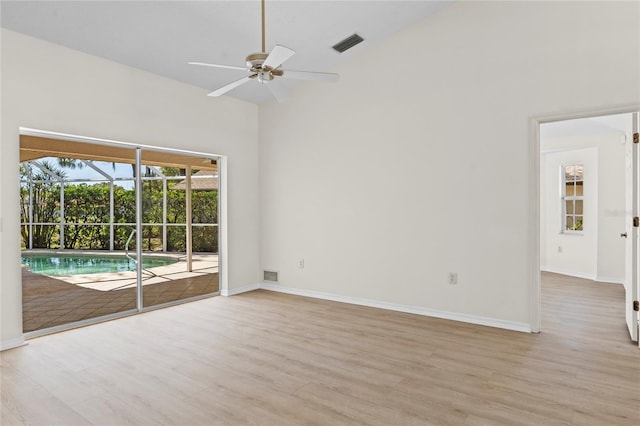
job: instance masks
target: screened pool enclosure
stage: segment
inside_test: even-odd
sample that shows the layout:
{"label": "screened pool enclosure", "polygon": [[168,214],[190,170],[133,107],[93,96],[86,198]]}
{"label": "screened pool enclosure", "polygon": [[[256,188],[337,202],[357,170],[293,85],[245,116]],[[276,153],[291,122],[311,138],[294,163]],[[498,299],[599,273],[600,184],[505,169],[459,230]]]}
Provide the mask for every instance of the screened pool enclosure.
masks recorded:
{"label": "screened pool enclosure", "polygon": [[[68,153],[74,157],[41,156],[49,151],[42,149],[41,138],[29,137],[40,145],[32,150],[21,148],[21,158],[38,157],[21,162],[20,170],[21,232],[23,249],[127,250],[135,246],[135,239],[131,237],[136,225],[136,201],[135,197],[136,169],[133,156],[128,151],[124,158],[115,158],[121,149],[112,148],[109,160],[102,160],[100,155],[85,153],[90,149],[77,142],[58,142],[72,145],[76,152]],[[187,239],[191,240],[193,251],[214,253],[218,252],[218,178],[216,160],[194,162],[190,157],[165,154],[165,160],[156,154],[140,166],[142,199],[142,239],[143,251],[185,252],[189,249]]]}
{"label": "screened pool enclosure", "polygon": [[144,148],[115,143],[105,143],[23,134],[20,138],[20,198],[21,220],[20,228],[23,271],[23,307],[25,332],[48,329],[135,311],[217,293],[219,289],[218,251],[219,229],[219,181],[217,156],[200,156],[156,148]]}
{"label": "screened pool enclosure", "polygon": [[[135,182],[134,169],[129,165],[87,160],[75,160],[46,157],[41,159],[23,162],[21,166],[21,232],[23,248],[29,249],[126,250],[135,247],[135,240],[131,236],[135,229]],[[142,237],[143,251],[187,252],[187,195],[186,170],[170,167],[142,166]],[[195,170],[191,177],[191,222],[193,251],[217,253],[217,175],[215,171]]]}

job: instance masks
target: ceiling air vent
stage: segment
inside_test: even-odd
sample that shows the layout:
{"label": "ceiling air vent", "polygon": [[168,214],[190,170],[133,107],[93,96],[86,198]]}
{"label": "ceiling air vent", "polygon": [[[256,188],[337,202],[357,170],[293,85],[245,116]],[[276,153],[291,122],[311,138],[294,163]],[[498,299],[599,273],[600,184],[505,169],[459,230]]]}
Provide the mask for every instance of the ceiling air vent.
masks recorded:
{"label": "ceiling air vent", "polygon": [[263,271],[263,280],[266,281],[274,282],[278,282],[278,272],[270,271]]}
{"label": "ceiling air vent", "polygon": [[342,53],[358,44],[365,40],[357,34],[353,34],[353,35],[346,38],[333,46],[332,45],[333,49],[340,53]]}

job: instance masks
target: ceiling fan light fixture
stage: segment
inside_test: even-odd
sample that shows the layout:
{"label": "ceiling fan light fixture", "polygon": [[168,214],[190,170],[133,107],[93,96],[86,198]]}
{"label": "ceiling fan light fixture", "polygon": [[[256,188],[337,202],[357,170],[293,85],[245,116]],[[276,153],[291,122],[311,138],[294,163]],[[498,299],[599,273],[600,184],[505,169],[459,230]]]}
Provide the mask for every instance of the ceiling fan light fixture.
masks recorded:
{"label": "ceiling fan light fixture", "polygon": [[[250,73],[247,76],[224,86],[208,94],[208,96],[216,97],[222,95],[251,80],[256,80],[263,84],[270,82],[276,77],[283,78],[289,78],[305,80],[337,81],[338,75],[334,73],[328,73],[304,71],[298,71],[284,70],[280,68],[282,64],[294,55],[296,51],[281,45],[276,45],[269,54],[265,52],[265,0],[262,0],[262,26],[261,24],[262,35],[261,39],[262,43],[261,51],[257,53],[252,53],[245,58],[246,68],[234,66],[213,64],[200,62],[189,62],[189,64],[208,67],[240,70]],[[270,90],[279,102],[287,100],[289,96],[286,90],[286,86],[275,86],[269,85]]]}
{"label": "ceiling fan light fixture", "polygon": [[258,74],[258,81],[263,84],[268,82],[274,79],[274,76],[270,73],[272,72],[262,72]]}

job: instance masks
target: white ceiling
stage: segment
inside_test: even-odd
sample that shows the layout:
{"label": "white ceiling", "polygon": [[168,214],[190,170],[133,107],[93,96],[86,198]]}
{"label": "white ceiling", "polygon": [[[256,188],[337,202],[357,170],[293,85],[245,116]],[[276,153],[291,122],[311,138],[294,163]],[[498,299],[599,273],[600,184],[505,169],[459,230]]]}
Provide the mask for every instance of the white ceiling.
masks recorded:
{"label": "white ceiling", "polygon": [[[261,8],[259,0],[195,1],[2,1],[0,15],[2,27],[59,44],[94,55],[200,87],[204,94],[245,76],[244,71],[198,67],[186,64],[193,61],[242,66],[248,54],[261,51],[260,24]],[[296,1],[266,0],[266,50],[270,51],[276,43],[286,46],[298,52],[285,64],[287,69],[331,72],[339,62],[389,37],[400,30],[451,4],[454,0],[438,1],[362,1],[358,0],[326,1],[300,0]],[[259,103],[271,98],[269,91],[258,83],[251,82],[232,91],[227,95],[250,102]],[[330,46],[357,32],[366,40],[343,54],[338,54]],[[316,82],[298,83],[287,80],[278,84],[327,84]]]}

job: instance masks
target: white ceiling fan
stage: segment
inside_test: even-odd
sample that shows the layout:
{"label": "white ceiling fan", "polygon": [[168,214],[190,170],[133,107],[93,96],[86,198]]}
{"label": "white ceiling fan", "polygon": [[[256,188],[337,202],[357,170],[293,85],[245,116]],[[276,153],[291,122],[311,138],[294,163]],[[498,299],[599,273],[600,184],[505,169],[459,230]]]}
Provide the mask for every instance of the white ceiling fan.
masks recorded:
{"label": "white ceiling fan", "polygon": [[249,54],[246,58],[246,67],[242,67],[226,65],[212,64],[200,62],[189,62],[190,65],[194,65],[237,70],[241,70],[250,73],[247,76],[226,85],[208,94],[208,96],[216,97],[220,96],[241,85],[251,80],[256,80],[262,84],[266,84],[276,99],[280,102],[284,101],[288,99],[288,93],[286,88],[277,85],[267,84],[276,78],[284,78],[304,80],[316,80],[330,82],[335,82],[339,79],[339,74],[331,73],[304,71],[284,70],[279,67],[296,53],[293,50],[281,45],[276,45],[270,53],[265,53],[265,0],[262,0],[262,48],[261,52]]}

